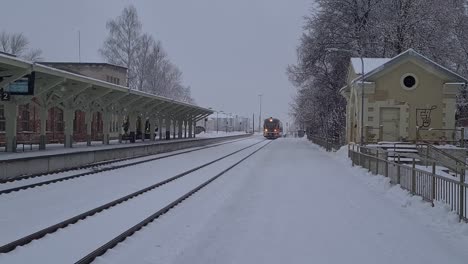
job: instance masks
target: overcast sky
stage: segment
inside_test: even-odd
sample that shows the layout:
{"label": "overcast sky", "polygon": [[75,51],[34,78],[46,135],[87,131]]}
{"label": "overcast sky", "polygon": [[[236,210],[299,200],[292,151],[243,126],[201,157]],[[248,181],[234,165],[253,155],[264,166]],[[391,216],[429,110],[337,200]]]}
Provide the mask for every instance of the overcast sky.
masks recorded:
{"label": "overcast sky", "polygon": [[312,0],[167,0],[128,1],[120,0],[44,0],[38,1],[16,0],[2,0],[0,15],[0,29],[9,32],[22,32],[27,36],[33,47],[43,49],[43,57],[48,61],[78,61],[78,29],[81,33],[81,61],[98,62],[102,60],[98,52],[107,34],[105,26],[106,21],[119,15],[124,7],[133,3],[137,9],[144,31],[149,33],[162,42],[172,61],[183,71],[185,84],[192,87],[192,95],[200,106],[209,107],[231,113],[245,116],[258,115],[259,109],[259,101],[258,94],[263,94],[263,117],[270,116],[278,117],[284,120],[288,118],[289,102],[296,91],[288,81],[285,71],[286,65],[296,62],[295,51],[302,30],[303,18],[308,12]]}

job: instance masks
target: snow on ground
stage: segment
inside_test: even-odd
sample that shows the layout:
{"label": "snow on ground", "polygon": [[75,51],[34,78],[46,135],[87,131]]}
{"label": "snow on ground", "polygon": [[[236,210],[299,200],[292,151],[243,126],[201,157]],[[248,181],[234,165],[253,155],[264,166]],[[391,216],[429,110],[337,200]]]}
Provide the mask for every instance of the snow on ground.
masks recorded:
{"label": "snow on ground", "polygon": [[386,178],[379,176],[371,176],[362,169],[351,167],[344,148],[335,154],[327,153],[303,139],[278,139],[240,166],[234,169],[134,235],[96,260],[96,263],[310,263],[423,263],[427,264],[454,263],[467,263],[468,229],[466,224],[459,224],[456,216],[440,204],[434,208],[395,186],[391,186]]}
{"label": "snow on ground", "polygon": [[203,164],[257,142],[260,142],[261,138],[253,138],[233,143],[167,158],[124,168],[83,177],[11,193],[0,195],[0,245],[4,244],[79,214],[146,187],[174,176],[187,170]]}
{"label": "snow on ground", "polygon": [[[49,235],[42,239],[21,247],[9,254],[0,255],[0,263],[30,263],[36,261],[42,263],[74,263],[94,250],[107,242],[127,229],[133,226],[150,215],[166,206],[192,189],[211,178],[229,166],[241,159],[247,154],[252,152],[262,144],[245,150],[184,177],[162,186],[157,189],[147,192],[126,202],[95,215],[87,218],[57,232]],[[54,251],[61,254],[50,254]]]}
{"label": "snow on ground", "polygon": [[[175,151],[140,157],[127,160],[123,160],[119,161],[115,160],[113,163],[105,165],[99,165],[100,163],[95,163],[96,166],[91,167],[87,168],[55,173],[46,175],[40,177],[36,177],[18,180],[10,182],[2,183],[0,185],[0,191],[4,190],[23,186],[56,179],[63,178],[81,173],[90,172],[95,171],[97,167],[99,169],[110,168],[127,164],[149,160],[179,153],[205,148],[206,146],[184,149]],[[221,143],[217,143],[211,146],[215,146],[219,144],[229,143],[229,144],[240,139],[234,139],[236,140],[225,141]],[[243,138],[239,140],[244,140]]]}

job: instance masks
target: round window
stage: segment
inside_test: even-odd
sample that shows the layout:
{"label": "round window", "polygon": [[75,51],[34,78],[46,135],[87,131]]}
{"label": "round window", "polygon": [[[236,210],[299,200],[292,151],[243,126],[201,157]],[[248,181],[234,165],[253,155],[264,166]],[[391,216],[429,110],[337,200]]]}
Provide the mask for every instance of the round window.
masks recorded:
{"label": "round window", "polygon": [[416,76],[413,74],[406,74],[402,76],[401,81],[401,85],[403,89],[408,90],[412,90],[416,88],[418,84],[418,80]]}

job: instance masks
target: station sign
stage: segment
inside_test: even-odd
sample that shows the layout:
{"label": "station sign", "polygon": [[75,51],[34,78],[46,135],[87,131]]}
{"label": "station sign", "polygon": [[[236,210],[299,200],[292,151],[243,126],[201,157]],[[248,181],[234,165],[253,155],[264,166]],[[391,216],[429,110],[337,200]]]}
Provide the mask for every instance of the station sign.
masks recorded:
{"label": "station sign", "polygon": [[4,90],[2,89],[0,89],[0,101],[10,101],[11,99],[11,94],[8,92],[4,92]]}
{"label": "station sign", "polygon": [[[3,93],[7,93],[11,95],[32,95],[34,94],[35,72],[31,72],[33,73],[26,75],[19,79],[11,83],[6,86]],[[0,82],[1,82],[3,78],[6,78],[10,76],[5,77],[0,77]],[[3,95],[2,96],[2,101],[3,99]]]}

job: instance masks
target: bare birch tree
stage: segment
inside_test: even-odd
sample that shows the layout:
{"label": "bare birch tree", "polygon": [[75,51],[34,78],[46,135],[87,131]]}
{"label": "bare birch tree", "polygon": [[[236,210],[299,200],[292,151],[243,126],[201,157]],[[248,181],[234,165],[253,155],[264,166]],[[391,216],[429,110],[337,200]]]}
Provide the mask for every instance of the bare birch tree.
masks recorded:
{"label": "bare birch tree", "polygon": [[139,20],[136,8],[134,6],[130,5],[123,10],[121,15],[114,19],[107,21],[106,28],[110,31],[102,47],[99,51],[106,61],[113,64],[124,66],[128,69],[128,86],[131,88],[136,89],[138,84],[136,77],[137,61],[136,57],[137,57],[140,46],[142,25]]}
{"label": "bare birch tree", "polygon": [[42,51],[39,49],[29,49],[29,42],[27,38],[21,33],[8,33],[5,31],[0,32],[0,51],[7,53],[32,61],[37,61],[42,60]]}

